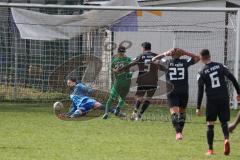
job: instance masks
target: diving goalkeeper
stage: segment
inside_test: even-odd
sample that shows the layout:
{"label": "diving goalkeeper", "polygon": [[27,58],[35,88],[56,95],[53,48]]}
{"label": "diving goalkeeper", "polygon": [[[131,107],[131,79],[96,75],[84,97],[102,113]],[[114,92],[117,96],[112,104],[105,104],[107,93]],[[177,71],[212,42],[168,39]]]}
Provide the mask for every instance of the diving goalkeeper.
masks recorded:
{"label": "diving goalkeeper", "polygon": [[67,86],[71,89],[70,98],[72,102],[69,112],[66,114],[61,114],[60,113],[59,118],[65,119],[63,118],[79,118],[77,117],[85,116],[90,110],[94,109],[100,109],[102,108],[102,104],[93,99],[89,97],[92,96],[96,95],[96,90],[93,89],[84,85],[83,83],[77,83],[77,80],[74,78],[69,78],[67,81]]}

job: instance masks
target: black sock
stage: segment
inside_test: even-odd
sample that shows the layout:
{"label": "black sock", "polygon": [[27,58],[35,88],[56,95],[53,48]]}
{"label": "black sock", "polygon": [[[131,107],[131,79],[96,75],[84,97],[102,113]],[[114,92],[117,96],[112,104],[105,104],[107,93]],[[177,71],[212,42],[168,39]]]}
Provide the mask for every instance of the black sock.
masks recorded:
{"label": "black sock", "polygon": [[181,131],[178,121],[178,115],[179,114],[175,113],[171,115],[173,127],[175,128],[177,134],[178,133]]}
{"label": "black sock", "polygon": [[136,99],[134,106],[135,107],[134,110],[136,113],[140,107],[141,103],[141,101],[137,100]]}
{"label": "black sock", "polygon": [[224,138],[227,139],[229,139],[229,135],[228,124],[227,122],[221,124],[223,135],[224,133]]}
{"label": "black sock", "polygon": [[186,113],[180,113],[178,119],[179,117],[178,121],[180,128],[180,132],[182,133],[185,123],[186,117]]}
{"label": "black sock", "polygon": [[144,101],[144,103],[141,109],[140,114],[142,115],[146,110],[149,106],[150,105],[150,101],[146,101],[148,100]]}
{"label": "black sock", "polygon": [[214,132],[214,125],[208,125],[207,133],[207,137],[208,145],[210,150],[213,150],[213,146]]}

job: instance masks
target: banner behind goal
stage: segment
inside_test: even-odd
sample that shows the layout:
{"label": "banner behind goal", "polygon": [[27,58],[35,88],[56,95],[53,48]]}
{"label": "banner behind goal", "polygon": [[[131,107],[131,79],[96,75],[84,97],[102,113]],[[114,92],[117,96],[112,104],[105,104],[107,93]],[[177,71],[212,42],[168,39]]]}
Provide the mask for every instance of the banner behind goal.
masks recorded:
{"label": "banner behind goal", "polygon": [[[197,54],[202,49],[206,48],[210,50],[213,60],[225,64],[235,75],[238,74],[238,57],[236,53],[240,49],[236,42],[239,40],[238,23],[238,14],[237,10],[205,10],[190,8],[185,10],[157,8],[124,7],[114,8],[100,7],[82,6],[71,8],[73,6],[61,6],[55,5],[54,8],[42,5],[40,6],[28,6],[23,6],[16,8],[10,6],[0,7],[1,16],[0,21],[0,96],[1,100],[13,100],[42,101],[60,99],[67,96],[67,91],[65,86],[67,77],[73,76],[78,78],[81,81],[95,88],[107,91],[111,87],[112,81],[112,77],[110,67],[112,57],[116,52],[117,47],[121,44],[128,48],[127,55],[133,58],[137,57],[141,52],[141,43],[147,41],[152,43],[152,51],[158,53],[166,51],[174,47],[177,47]],[[197,72],[201,67],[201,63],[190,68],[189,72],[190,96],[190,103],[194,104],[196,99],[197,87]],[[160,86],[159,91],[155,99],[166,99],[166,87]],[[164,86],[165,78],[163,74],[159,79]],[[228,86],[232,97],[233,89],[231,85]]]}

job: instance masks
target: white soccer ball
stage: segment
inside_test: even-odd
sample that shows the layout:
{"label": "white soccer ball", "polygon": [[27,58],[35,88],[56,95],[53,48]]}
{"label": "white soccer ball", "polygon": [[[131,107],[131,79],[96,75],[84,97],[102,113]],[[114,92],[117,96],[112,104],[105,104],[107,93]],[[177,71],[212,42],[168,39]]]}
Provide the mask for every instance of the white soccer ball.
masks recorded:
{"label": "white soccer ball", "polygon": [[60,102],[55,102],[53,106],[53,109],[56,111],[58,111],[62,109],[63,108],[63,104]]}

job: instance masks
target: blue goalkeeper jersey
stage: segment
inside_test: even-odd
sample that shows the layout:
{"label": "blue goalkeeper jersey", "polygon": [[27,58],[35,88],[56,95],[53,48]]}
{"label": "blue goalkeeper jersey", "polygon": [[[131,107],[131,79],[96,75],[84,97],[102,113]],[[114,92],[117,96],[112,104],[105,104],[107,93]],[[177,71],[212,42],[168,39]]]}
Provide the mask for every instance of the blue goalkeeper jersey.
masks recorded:
{"label": "blue goalkeeper jersey", "polygon": [[71,115],[79,108],[87,102],[84,103],[85,100],[89,100],[90,99],[89,97],[92,93],[93,91],[94,90],[89,87],[88,87],[81,83],[78,83],[73,90],[70,95],[70,99],[72,100],[72,106],[71,104],[70,109],[68,113],[70,115]]}
{"label": "blue goalkeeper jersey", "polygon": [[82,101],[87,98],[89,98],[90,94],[91,95],[93,91],[94,90],[81,83],[78,83],[75,87],[71,94],[70,95],[71,100],[73,96],[77,96],[80,100],[81,101]]}

